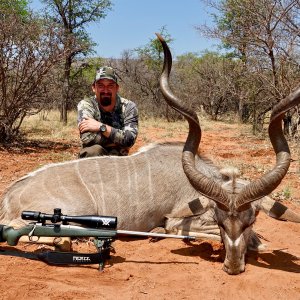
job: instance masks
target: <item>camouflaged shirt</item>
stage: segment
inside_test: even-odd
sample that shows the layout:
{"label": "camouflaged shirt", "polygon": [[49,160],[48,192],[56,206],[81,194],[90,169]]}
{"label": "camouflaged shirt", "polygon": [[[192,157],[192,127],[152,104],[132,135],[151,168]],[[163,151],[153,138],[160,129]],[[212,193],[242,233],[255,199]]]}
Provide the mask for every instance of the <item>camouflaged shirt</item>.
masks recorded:
{"label": "camouflaged shirt", "polygon": [[129,148],[134,145],[138,132],[138,111],[135,103],[117,95],[115,111],[111,112],[106,112],[100,109],[97,101],[95,97],[88,98],[80,101],[78,105],[78,124],[86,117],[94,118],[96,120],[112,127],[109,138],[104,137],[101,133],[87,132],[80,134],[81,141],[83,147],[90,146],[94,144],[99,144],[106,149],[109,150],[113,149],[118,151],[120,155],[128,155]]}

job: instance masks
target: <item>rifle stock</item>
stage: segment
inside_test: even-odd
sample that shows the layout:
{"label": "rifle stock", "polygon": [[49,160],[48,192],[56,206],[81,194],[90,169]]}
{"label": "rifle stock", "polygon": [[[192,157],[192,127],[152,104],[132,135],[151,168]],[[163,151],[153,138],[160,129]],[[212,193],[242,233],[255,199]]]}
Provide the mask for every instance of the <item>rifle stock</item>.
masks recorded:
{"label": "rifle stock", "polygon": [[16,246],[21,236],[52,237],[94,237],[104,239],[111,239],[115,237],[118,231],[114,230],[106,230],[102,229],[86,228],[77,226],[69,225],[48,225],[30,224],[18,229],[16,229],[10,226],[0,225],[0,242],[7,242],[8,245],[12,246]]}

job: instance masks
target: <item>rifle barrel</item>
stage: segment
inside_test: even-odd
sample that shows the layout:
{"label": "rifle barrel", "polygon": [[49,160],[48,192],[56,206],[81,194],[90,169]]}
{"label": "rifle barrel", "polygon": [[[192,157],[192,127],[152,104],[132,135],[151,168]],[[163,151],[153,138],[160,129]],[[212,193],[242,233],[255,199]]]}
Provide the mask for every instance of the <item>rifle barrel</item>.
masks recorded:
{"label": "rifle barrel", "polygon": [[196,237],[192,236],[178,235],[171,234],[157,233],[147,232],[133,231],[121,230],[117,230],[117,234],[124,235],[141,236],[152,237],[171,238],[183,239],[192,240],[196,240]]}

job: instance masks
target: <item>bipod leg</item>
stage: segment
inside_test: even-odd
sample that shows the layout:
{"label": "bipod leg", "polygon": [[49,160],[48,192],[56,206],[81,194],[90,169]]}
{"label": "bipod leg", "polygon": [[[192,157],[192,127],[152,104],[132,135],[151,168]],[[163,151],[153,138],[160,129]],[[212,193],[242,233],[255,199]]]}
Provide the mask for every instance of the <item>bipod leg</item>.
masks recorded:
{"label": "bipod leg", "polygon": [[101,272],[103,271],[106,260],[110,258],[110,251],[112,239],[99,239],[95,238],[94,240],[94,244],[97,249],[98,253],[100,254],[99,265],[99,271]]}

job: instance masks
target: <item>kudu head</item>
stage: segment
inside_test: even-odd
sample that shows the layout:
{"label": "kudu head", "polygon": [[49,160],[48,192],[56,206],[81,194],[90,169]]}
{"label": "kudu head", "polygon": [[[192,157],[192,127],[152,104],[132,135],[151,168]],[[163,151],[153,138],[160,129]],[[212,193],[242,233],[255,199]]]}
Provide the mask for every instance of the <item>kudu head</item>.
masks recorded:
{"label": "kudu head", "polygon": [[256,210],[254,207],[253,202],[260,199],[269,194],[276,188],[287,173],[290,163],[290,151],[282,130],[282,120],[286,111],[300,102],[300,88],[278,103],[273,109],[269,126],[269,135],[276,157],[276,163],[273,169],[260,178],[245,185],[238,186],[233,175],[230,184],[223,185],[208,177],[195,167],[195,158],[201,139],[201,129],[198,118],[195,112],[184,105],[172,92],[169,86],[169,76],[172,64],[172,56],[167,44],[161,36],[156,34],[164,49],[164,64],[162,73],[160,79],[160,84],[161,90],[165,99],[170,106],[184,116],[189,124],[189,133],[183,150],[182,159],[183,168],[186,175],[193,187],[201,194],[213,201],[216,220],[220,229],[221,237],[225,246],[226,254],[223,270],[230,274],[238,274],[244,271],[245,267],[245,255],[247,248],[252,226],[256,218]]}

